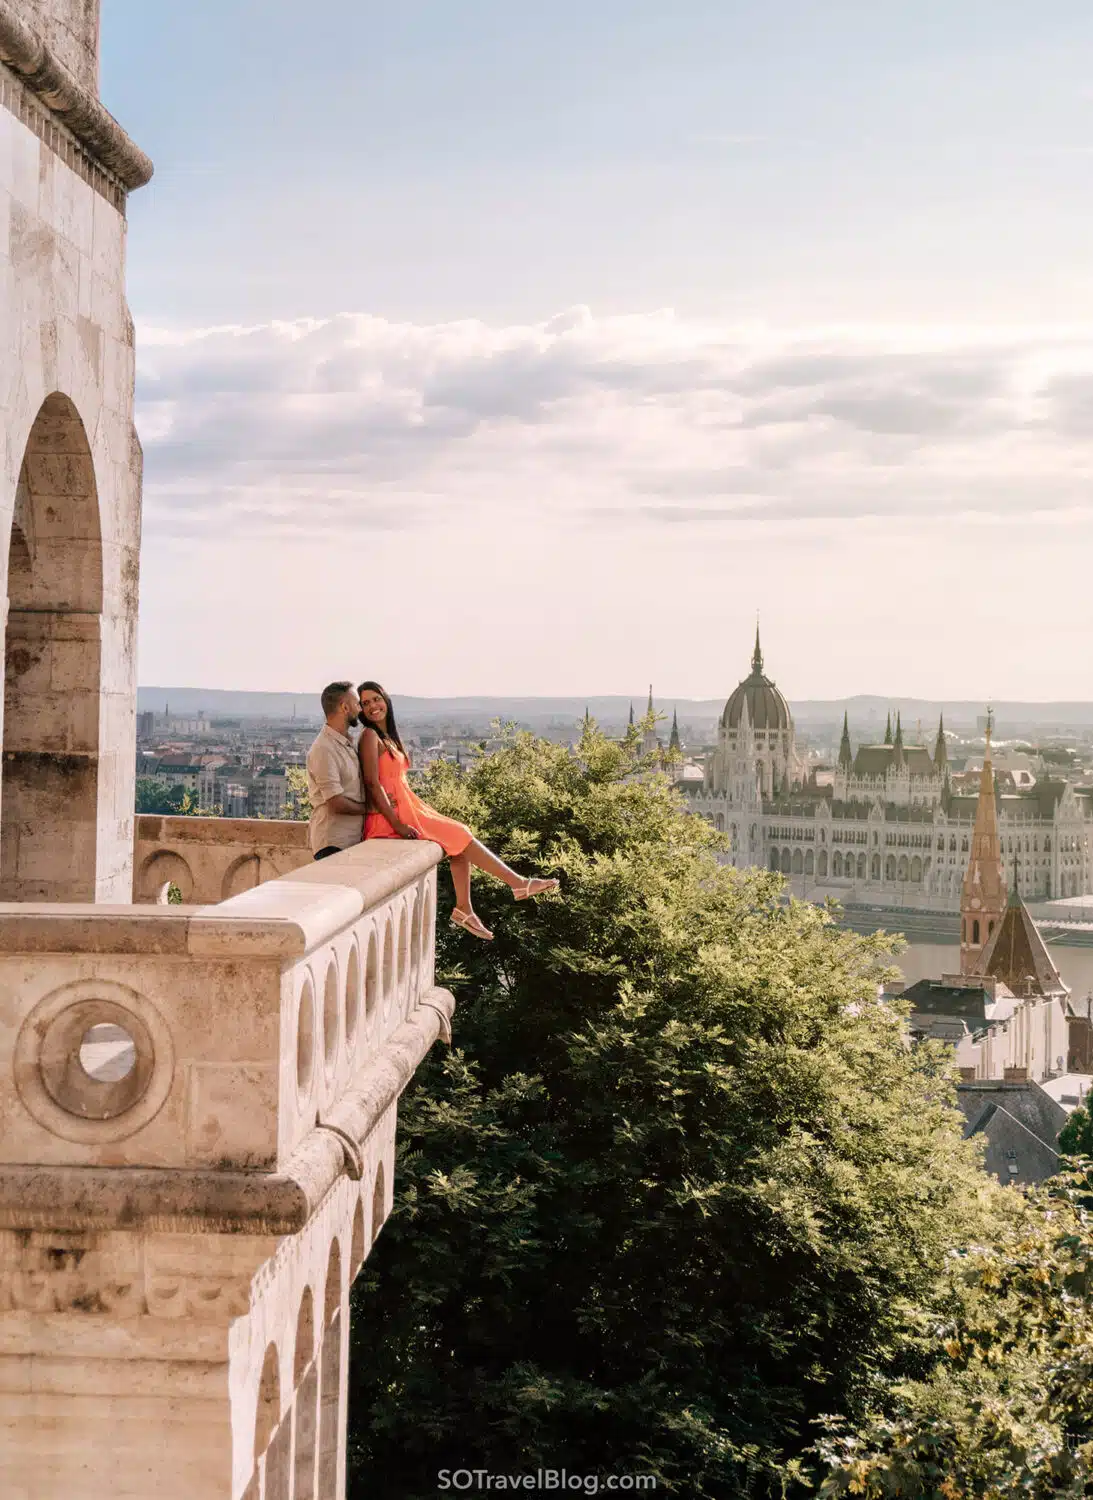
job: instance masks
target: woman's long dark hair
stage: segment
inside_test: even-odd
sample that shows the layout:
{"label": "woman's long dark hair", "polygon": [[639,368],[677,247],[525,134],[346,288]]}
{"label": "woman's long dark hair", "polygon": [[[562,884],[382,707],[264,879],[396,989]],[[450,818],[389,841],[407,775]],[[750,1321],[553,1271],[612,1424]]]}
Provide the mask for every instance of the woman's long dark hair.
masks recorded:
{"label": "woman's long dark hair", "polygon": [[[366,692],[378,693],[383,699],[386,707],[386,726],[384,731],[376,731],[382,740],[389,742],[398,748],[401,753],[408,758],[398,730],[391,698],[383,687],[376,681],[365,681],[358,685],[358,696],[362,696]],[[366,728],[376,728],[362,716],[362,722]]]}

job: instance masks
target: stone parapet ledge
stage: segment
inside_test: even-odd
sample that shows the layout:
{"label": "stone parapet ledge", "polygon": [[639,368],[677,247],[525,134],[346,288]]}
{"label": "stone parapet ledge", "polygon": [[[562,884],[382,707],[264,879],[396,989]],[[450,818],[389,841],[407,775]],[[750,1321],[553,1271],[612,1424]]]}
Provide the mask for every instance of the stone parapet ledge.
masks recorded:
{"label": "stone parapet ledge", "polygon": [[[354,1170],[353,1151],[398,1093],[433,1039],[446,1033],[452,1000],[434,985],[435,869],[441,850],[423,842],[375,841],[269,882],[213,907],[0,906],[0,1163],[13,1168],[146,1169],[282,1174],[288,1202],[296,1201],[289,1180],[316,1152]],[[84,1058],[106,1051],[107,1072],[98,1074]],[[4,1184],[31,1181],[15,1172]]]}
{"label": "stone parapet ledge", "polygon": [[361,1070],[336,1108],[309,1133],[281,1173],[204,1170],[166,1172],[143,1168],[45,1167],[30,1165],[0,1165],[0,1229],[17,1231],[211,1233],[281,1236],[301,1231],[343,1172],[359,1182],[363,1174],[364,1149],[375,1127],[398,1098],[434,1042],[446,1034],[455,1003],[449,991],[433,987],[410,1017],[387,1041],[381,1054]]}
{"label": "stone parapet ledge", "polygon": [[116,176],[126,189],[131,191],[145,185],[153,175],[153,163],[135,144],[95,95],[76,78],[17,12],[10,0],[0,0],[0,59],[59,121],[64,124],[94,158]]}
{"label": "stone parapet ledge", "polygon": [[268,880],[284,875],[312,862],[306,821],[141,815],[135,821],[133,901],[150,904],[165,901],[170,887],[175,886],[183,903],[205,904],[224,901]]}

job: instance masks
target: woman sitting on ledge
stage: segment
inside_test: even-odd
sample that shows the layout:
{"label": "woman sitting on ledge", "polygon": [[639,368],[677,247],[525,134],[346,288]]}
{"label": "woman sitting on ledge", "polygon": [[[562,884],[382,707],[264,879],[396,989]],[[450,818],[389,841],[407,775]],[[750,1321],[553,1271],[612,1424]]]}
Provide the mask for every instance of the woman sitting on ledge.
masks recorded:
{"label": "woman sitting on ledge", "polygon": [[474,912],[471,897],[471,867],[478,867],[509,885],[516,901],[558,890],[558,880],[519,876],[481,843],[465,825],[435,812],[415,794],[406,777],[410,762],[398,732],[390,696],[377,682],[367,681],[359,685],[363,731],[357,748],[372,810],[365,816],[364,839],[381,838],[424,839],[439,843],[448,858],[457,901],[450,921],[485,941],[494,937]]}

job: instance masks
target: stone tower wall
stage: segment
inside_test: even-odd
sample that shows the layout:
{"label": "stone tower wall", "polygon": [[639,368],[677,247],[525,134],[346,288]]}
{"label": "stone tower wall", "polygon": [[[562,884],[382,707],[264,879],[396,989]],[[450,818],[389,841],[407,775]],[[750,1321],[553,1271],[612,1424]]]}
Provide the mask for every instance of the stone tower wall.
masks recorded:
{"label": "stone tower wall", "polygon": [[99,62],[100,0],[18,0],[13,8],[38,34],[62,64],[87,89],[98,92]]}

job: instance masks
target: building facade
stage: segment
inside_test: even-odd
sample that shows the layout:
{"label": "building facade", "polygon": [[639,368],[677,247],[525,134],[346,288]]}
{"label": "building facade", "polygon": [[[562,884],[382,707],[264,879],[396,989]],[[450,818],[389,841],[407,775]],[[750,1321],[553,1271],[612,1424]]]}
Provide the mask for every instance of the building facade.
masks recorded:
{"label": "building facade", "polygon": [[[796,893],[818,900],[830,895],[846,903],[958,911],[973,843],[978,797],[954,789],[941,722],[932,748],[906,741],[899,715],[882,744],[853,746],[845,719],[837,764],[821,786],[798,750],[789,702],[765,673],[757,631],[751,671],[730,695],[719,723],[717,744],[701,781],[679,783],[693,809],[729,837],[728,861],[739,867],[758,866],[783,873]],[[1093,812],[1090,795],[1061,780],[1043,779],[1031,787],[993,788],[998,845],[1007,869],[1016,867],[1017,888],[1026,899],[1054,899],[1093,891]]]}

